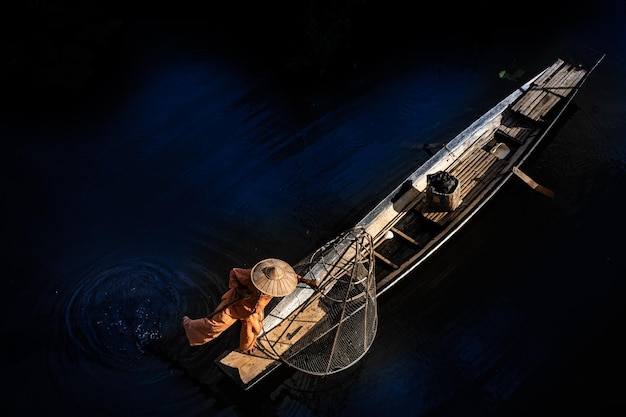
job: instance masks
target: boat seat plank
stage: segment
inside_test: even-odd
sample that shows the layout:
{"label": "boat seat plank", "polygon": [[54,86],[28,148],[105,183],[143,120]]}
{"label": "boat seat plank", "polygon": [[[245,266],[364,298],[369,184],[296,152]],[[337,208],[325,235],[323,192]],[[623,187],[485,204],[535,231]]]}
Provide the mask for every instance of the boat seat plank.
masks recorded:
{"label": "boat seat plank", "polygon": [[525,118],[519,117],[516,113],[507,110],[503,115],[501,124],[496,131],[496,135],[509,140],[520,145],[522,145],[528,141],[533,139],[540,131],[540,128],[533,122]]}
{"label": "boat seat plank", "polygon": [[398,269],[400,267],[394,263],[376,251],[374,251],[374,255],[379,259],[394,269]]}
{"label": "boat seat plank", "polygon": [[423,246],[423,245],[402,231],[395,227],[391,227],[391,231],[393,232],[415,246],[419,247]]}

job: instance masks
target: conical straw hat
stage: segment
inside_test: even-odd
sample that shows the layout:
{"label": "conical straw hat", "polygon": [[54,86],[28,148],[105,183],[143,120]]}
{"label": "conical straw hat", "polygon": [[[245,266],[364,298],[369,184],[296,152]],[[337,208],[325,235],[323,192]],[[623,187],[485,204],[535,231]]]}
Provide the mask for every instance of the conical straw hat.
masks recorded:
{"label": "conical straw hat", "polygon": [[286,262],[278,259],[269,258],[259,262],[252,268],[251,275],[251,280],[255,287],[262,292],[271,296],[278,297],[286,296],[294,291],[298,282],[297,275],[293,268]]}

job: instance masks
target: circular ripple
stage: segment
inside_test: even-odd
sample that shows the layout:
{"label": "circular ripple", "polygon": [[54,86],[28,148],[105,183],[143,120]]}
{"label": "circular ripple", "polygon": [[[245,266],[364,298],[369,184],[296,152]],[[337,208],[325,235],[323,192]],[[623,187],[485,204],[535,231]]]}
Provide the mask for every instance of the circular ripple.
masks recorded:
{"label": "circular ripple", "polygon": [[208,307],[212,297],[202,292],[189,277],[179,272],[168,269],[149,260],[139,259],[123,262],[88,274],[74,292],[68,304],[65,319],[70,342],[86,356],[96,360],[102,364],[126,370],[136,368],[151,346],[174,338],[182,334],[181,318],[187,308],[187,303],[183,294],[193,291],[194,296]]}

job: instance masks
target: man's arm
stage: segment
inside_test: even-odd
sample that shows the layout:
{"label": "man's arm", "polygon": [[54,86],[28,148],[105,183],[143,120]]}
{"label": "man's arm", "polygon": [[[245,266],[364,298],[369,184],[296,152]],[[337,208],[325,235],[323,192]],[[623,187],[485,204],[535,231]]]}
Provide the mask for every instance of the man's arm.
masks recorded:
{"label": "man's arm", "polygon": [[307,284],[310,288],[314,289],[314,290],[318,288],[318,284],[316,280],[314,279],[306,279],[299,275],[298,276],[298,282],[301,282]]}
{"label": "man's arm", "polygon": [[229,275],[229,288],[234,289],[234,290],[239,298],[245,298],[250,297],[251,293],[250,289],[246,285],[246,280],[250,280],[251,269],[232,268]]}

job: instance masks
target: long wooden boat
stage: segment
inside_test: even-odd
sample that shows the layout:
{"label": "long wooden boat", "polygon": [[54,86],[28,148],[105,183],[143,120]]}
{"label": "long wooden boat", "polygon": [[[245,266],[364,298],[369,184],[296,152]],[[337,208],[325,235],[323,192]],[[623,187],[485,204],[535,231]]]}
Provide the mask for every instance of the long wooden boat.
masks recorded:
{"label": "long wooden boat", "polygon": [[[412,173],[355,225],[355,230],[368,236],[375,262],[375,297],[380,296],[410,274],[460,230],[514,175],[540,191],[548,192],[523,173],[520,167],[553,129],[583,84],[605,55],[595,51],[576,52],[554,62],[498,103],[485,114],[448,142],[427,161]],[[316,265],[319,259],[306,258],[307,269],[303,272],[323,284],[321,292],[299,285],[295,292],[268,307],[262,335],[259,339],[259,349],[253,354],[245,354],[236,350],[227,351],[214,360],[218,367],[244,389],[249,389],[285,362],[282,355],[300,343],[311,343],[311,334],[320,331],[316,325],[327,313],[318,300],[333,287],[331,281],[350,270],[345,266],[352,263],[360,250],[338,249],[323,257],[324,265]],[[446,192],[440,192],[433,188],[433,178],[444,174],[455,179],[457,186]],[[358,232],[351,231],[340,236],[330,244],[340,247],[347,237],[353,236]],[[367,332],[375,333],[376,323],[370,323]],[[294,330],[294,321],[299,324]]]}

